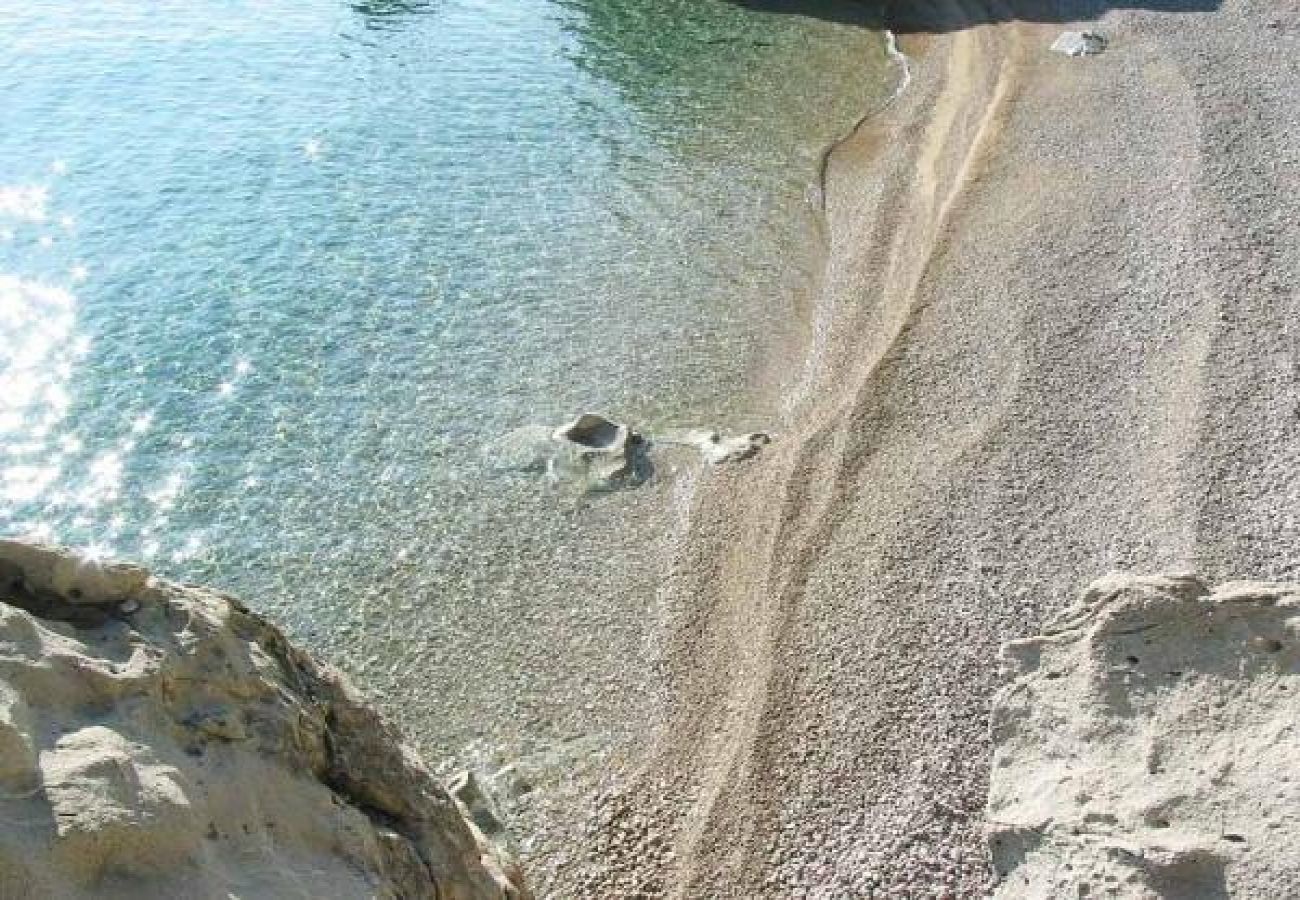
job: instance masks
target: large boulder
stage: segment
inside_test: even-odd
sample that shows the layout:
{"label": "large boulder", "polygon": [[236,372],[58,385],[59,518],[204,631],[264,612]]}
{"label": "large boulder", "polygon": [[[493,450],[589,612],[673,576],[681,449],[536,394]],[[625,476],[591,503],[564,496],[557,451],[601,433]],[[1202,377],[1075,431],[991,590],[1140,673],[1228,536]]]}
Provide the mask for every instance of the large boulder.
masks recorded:
{"label": "large boulder", "polygon": [[995,698],[992,719],[994,754],[987,814],[991,856],[1001,879],[998,898],[1093,897],[1156,898],[1293,897],[1300,877],[1300,685],[1300,584],[1229,583],[1212,590],[1193,576],[1150,577],[1113,576],[1092,584],[1079,607],[1041,636],[1006,644],[1004,655],[1015,677]]}
{"label": "large boulder", "polygon": [[291,896],[522,900],[529,895],[506,855],[468,820],[464,809],[341,675],[291,645],[278,629],[228,596],[153,579],[136,567],[90,562],[54,548],[0,540],[0,849],[0,896],[43,898],[279,898]]}

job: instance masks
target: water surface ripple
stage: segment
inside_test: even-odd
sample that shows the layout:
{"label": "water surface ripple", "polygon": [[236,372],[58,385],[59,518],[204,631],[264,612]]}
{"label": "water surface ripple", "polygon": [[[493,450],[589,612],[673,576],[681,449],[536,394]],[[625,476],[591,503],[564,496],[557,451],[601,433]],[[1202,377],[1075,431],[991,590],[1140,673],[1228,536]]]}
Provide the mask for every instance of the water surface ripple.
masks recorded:
{"label": "water surface ripple", "polygon": [[[215,583],[243,594],[395,699],[418,695],[430,656],[463,653],[475,614],[516,614],[521,593],[567,603],[582,590],[563,570],[638,572],[575,541],[588,515],[559,501],[532,474],[487,472],[479,448],[507,430],[597,408],[648,429],[685,423],[762,424],[750,378],[767,337],[787,328],[813,268],[805,192],[823,148],[881,94],[886,61],[878,35],[826,20],[745,10],[720,0],[164,1],[146,4],[37,0],[0,11],[0,499],[0,532],[44,536],[98,553],[140,558],[165,574]],[[444,692],[445,708],[475,701],[474,687]],[[442,715],[440,739],[463,736]],[[585,504],[637,503],[612,495]],[[419,732],[421,715],[399,710]]]}

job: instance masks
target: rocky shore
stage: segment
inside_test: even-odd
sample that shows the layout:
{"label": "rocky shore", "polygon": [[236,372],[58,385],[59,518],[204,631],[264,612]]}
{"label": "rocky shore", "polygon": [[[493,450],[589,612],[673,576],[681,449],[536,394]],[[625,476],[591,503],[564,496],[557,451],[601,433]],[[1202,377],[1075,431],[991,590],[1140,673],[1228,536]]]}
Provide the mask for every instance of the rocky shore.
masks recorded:
{"label": "rocky shore", "polygon": [[[434,632],[440,673],[472,668],[506,700],[535,674],[524,663],[581,633],[586,643],[544,692],[562,711],[606,705],[630,737],[576,777],[585,731],[546,766],[492,757],[492,769],[533,812],[529,824],[564,821],[535,845],[529,884],[549,898],[786,898],[1290,897],[1300,869],[1293,842],[1300,586],[1300,155],[1300,12],[1268,0],[1135,3],[938,0],[885,5],[876,26],[893,28],[911,62],[908,89],[829,154],[822,186],[828,254],[803,387],[778,440],[691,433],[675,444],[724,465],[698,465],[673,493],[672,563],[655,596],[633,595],[608,559],[639,565],[640,534],[581,559],[555,559],[555,571],[604,580],[528,621],[524,650],[486,641],[455,656],[455,629]],[[445,788],[341,677],[288,644],[281,632],[232,599],[42,547],[0,541],[0,897],[529,897],[503,845],[501,820],[472,777]],[[641,440],[616,422],[583,420],[513,435],[492,450],[502,464],[604,482],[636,481]],[[581,664],[598,657],[611,665],[595,683]],[[442,695],[480,715],[451,682]]]}
{"label": "rocky shore", "polygon": [[457,900],[526,900],[530,895],[507,853],[483,835],[460,805],[342,676],[291,645],[281,631],[230,597],[153,578],[139,567],[87,560],[51,547],[0,540],[0,869],[0,898],[207,898],[362,897]]}

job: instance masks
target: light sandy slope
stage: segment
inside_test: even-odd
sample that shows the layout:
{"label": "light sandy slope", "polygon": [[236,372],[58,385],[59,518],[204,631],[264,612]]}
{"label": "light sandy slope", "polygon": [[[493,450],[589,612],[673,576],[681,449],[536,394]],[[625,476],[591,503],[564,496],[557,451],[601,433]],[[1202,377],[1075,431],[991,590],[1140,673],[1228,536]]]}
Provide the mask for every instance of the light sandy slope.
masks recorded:
{"label": "light sandy slope", "polygon": [[[569,896],[774,897],[973,896],[991,880],[981,825],[991,754],[988,720],[999,643],[1036,632],[1086,584],[1105,571],[1199,571],[1209,579],[1294,577],[1300,545],[1300,296],[1300,8],[1278,2],[1230,0],[1217,12],[1112,11],[1102,18],[1111,49],[1096,59],[1066,59],[1047,50],[1064,23],[959,27],[909,44],[916,79],[901,101],[833,154],[826,185],[830,251],[814,385],[806,408],[758,461],[712,475],[695,500],[690,534],[663,595],[662,729],[638,779],[602,798],[586,863],[568,872]],[[1015,18],[1016,4],[946,3],[956,19]],[[1027,10],[1069,20],[1070,2]]]}
{"label": "light sandy slope", "polygon": [[458,804],[339,675],[290,645],[281,632],[233,600],[196,588],[156,581],[134,566],[88,564],[49,548],[0,540],[0,898],[245,898],[438,898],[442,900],[524,900],[528,895],[504,855],[469,824]]}
{"label": "light sandy slope", "polygon": [[994,756],[988,814],[993,862],[1005,879],[996,895],[1003,900],[1037,900],[1048,897],[1292,898],[1300,881],[1300,772],[1300,584],[1235,583],[1211,591],[1196,578],[1116,576],[1093,583],[1078,607],[1040,637],[1009,643],[1004,652],[1018,677],[995,697],[993,715]]}

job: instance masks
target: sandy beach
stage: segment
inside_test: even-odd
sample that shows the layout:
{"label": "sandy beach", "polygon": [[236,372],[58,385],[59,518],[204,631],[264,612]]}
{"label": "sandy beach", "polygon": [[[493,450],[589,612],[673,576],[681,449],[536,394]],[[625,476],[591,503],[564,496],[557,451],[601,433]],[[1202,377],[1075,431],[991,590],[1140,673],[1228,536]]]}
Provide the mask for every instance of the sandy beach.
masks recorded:
{"label": "sandy beach", "polygon": [[[11,813],[0,833],[0,897],[361,895],[499,900],[796,898],[1293,897],[1300,879],[1300,730],[1300,76],[1300,7],[1271,0],[933,0],[868,4],[739,0],[746,6],[891,32],[902,89],[831,148],[810,201],[823,203],[824,271],[790,342],[752,382],[787,385],[783,422],[659,441],[656,475],[632,490],[540,506],[545,531],[515,530],[520,505],[507,503],[463,561],[461,606],[439,606],[412,575],[443,564],[400,557],[340,590],[314,562],[310,586],[382,637],[373,656],[349,663],[371,700],[308,652],[330,651],[257,613],[275,594],[239,600],[91,552],[0,541],[0,784]],[[539,439],[623,474],[658,440],[586,416]],[[490,573],[513,548],[535,577],[506,584]],[[1096,32],[1084,57],[1052,50],[1064,30]],[[318,642],[347,632],[319,615],[303,632]],[[398,728],[425,721],[421,762]]]}
{"label": "sandy beach", "polygon": [[[628,787],[602,795],[583,860],[553,875],[558,897],[960,897],[981,895],[992,883],[982,828],[991,757],[989,715],[1001,642],[1034,634],[1102,574],[1195,571],[1207,579],[1295,579],[1300,572],[1300,400],[1296,324],[1300,303],[1300,14],[1275,2],[1158,2],[1111,8],[1107,3],[924,3],[886,19],[910,60],[911,83],[899,99],[833,150],[825,180],[829,254],[806,402],[767,453],[746,467],[714,471],[693,498],[690,529],[660,599],[664,648],[658,680],[663,716]],[[1069,59],[1048,49],[1064,28],[1099,29],[1110,41],[1102,56]]]}

